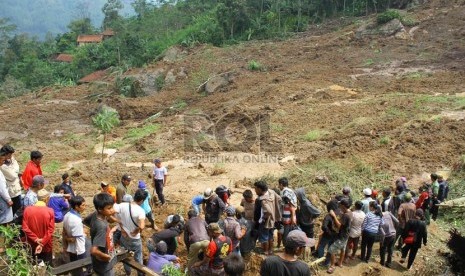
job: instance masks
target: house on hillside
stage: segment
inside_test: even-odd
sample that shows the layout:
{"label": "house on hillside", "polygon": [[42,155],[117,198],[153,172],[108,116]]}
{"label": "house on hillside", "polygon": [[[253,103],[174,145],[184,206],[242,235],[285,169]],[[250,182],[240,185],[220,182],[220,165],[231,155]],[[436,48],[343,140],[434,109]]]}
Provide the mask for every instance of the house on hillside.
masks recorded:
{"label": "house on hillside", "polygon": [[59,62],[63,62],[70,63],[73,61],[73,56],[69,54],[65,54],[61,53],[62,54],[59,54],[53,58],[53,61]]}
{"label": "house on hillside", "polygon": [[85,76],[77,81],[77,83],[81,84],[84,83],[89,83],[101,80],[102,79],[108,74],[108,69],[104,70],[102,70],[96,71],[92,73]]}
{"label": "house on hillside", "polygon": [[111,28],[108,28],[106,29],[101,33],[104,37],[104,39],[112,37],[116,34],[115,33]]}
{"label": "house on hillside", "polygon": [[82,46],[84,45],[96,43],[100,43],[103,41],[104,35],[102,34],[94,34],[90,35],[79,35],[77,38],[77,42],[78,46]]}

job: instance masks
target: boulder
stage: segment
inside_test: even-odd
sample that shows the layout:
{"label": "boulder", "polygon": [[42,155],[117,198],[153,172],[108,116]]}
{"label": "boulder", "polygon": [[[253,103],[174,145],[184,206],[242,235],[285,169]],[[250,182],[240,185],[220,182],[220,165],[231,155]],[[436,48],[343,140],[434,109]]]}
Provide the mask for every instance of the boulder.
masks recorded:
{"label": "boulder", "polygon": [[170,63],[172,63],[180,59],[185,56],[186,52],[181,49],[177,47],[172,47],[167,50],[166,50],[164,54],[163,61]]}
{"label": "boulder", "polygon": [[204,88],[207,93],[212,93],[216,92],[227,85],[232,82],[232,77],[230,73],[225,73],[213,77],[208,80],[205,84],[205,88]]}
{"label": "boulder", "polygon": [[379,28],[379,34],[385,35],[388,36],[394,35],[399,32],[405,32],[405,29],[402,23],[396,18],[383,25]]}
{"label": "boulder", "polygon": [[173,84],[176,80],[176,76],[174,74],[172,69],[169,71],[168,72],[165,77],[165,85],[169,86],[169,85]]}

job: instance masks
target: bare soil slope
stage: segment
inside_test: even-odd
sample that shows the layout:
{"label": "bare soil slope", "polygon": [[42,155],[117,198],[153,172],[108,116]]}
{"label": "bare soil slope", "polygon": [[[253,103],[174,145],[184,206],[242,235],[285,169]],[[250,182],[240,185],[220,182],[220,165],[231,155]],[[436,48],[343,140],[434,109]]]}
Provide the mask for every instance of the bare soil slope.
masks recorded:
{"label": "bare soil slope", "polygon": [[[24,167],[30,150],[40,149],[45,155],[44,164],[46,176],[58,185],[61,173],[70,170],[77,191],[89,198],[97,191],[100,180],[118,183],[123,172],[132,173],[134,178],[147,180],[151,161],[155,156],[165,159],[172,175],[166,190],[171,207],[157,211],[157,223],[169,212],[186,211],[191,197],[207,188],[222,184],[243,189],[248,180],[264,176],[278,176],[296,167],[325,159],[346,162],[357,160],[392,175],[388,183],[401,175],[406,175],[417,184],[424,180],[425,173],[449,168],[465,152],[465,2],[436,0],[408,11],[408,15],[420,23],[414,28],[406,27],[407,39],[378,35],[357,38],[357,29],[374,18],[340,19],[316,26],[285,41],[257,41],[221,48],[205,45],[183,50],[184,54],[175,61],[160,61],[139,69],[131,69],[126,75],[150,75],[160,71],[186,72],[186,77],[178,77],[173,84],[150,96],[132,99],[119,96],[111,91],[114,75],[109,75],[96,83],[69,87],[49,87],[35,93],[2,103],[0,118],[3,123],[0,132],[0,143],[13,143],[17,150],[17,158]],[[246,114],[254,119],[260,114],[270,114],[271,143],[278,149],[279,158],[288,156],[291,162],[230,162],[226,160],[252,160],[261,150],[255,146],[247,153],[223,152],[220,147],[212,150],[217,162],[199,159],[187,163],[185,158],[200,155],[185,152],[183,135],[186,131],[185,116],[197,113],[207,114],[214,121],[226,114]],[[102,138],[92,126],[91,118],[104,104],[117,109],[123,123],[109,135],[109,145],[117,151],[102,164],[97,150]],[[197,88],[209,78],[227,72],[231,76],[227,85],[212,94],[197,92]],[[368,265],[356,265],[350,275],[391,275],[392,271],[377,267],[372,274]],[[262,70],[252,71],[248,65],[253,60],[262,65]],[[143,130],[150,125],[155,127],[146,134]],[[435,249],[428,247],[423,252],[435,253]],[[233,196],[234,203],[241,199],[238,194]],[[240,138],[240,131],[230,135]],[[346,272],[339,268],[336,274]]]}

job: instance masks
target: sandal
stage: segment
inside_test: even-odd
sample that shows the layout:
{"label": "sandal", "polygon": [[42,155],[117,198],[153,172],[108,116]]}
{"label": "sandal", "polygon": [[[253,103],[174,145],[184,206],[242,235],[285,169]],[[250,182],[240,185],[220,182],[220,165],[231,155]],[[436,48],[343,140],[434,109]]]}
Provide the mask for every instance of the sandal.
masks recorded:
{"label": "sandal", "polygon": [[334,273],[335,268],[336,267],[332,266],[328,268],[327,273],[330,274]]}

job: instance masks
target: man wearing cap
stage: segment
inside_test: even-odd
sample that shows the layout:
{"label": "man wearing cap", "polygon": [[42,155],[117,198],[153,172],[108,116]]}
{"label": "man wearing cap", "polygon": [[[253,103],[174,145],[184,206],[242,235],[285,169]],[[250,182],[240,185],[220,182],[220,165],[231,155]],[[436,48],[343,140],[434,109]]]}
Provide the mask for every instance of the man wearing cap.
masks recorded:
{"label": "man wearing cap", "polygon": [[349,236],[350,225],[352,217],[351,211],[349,210],[350,206],[348,199],[342,199],[339,203],[339,208],[342,214],[338,217],[332,209],[329,214],[333,217],[336,227],[339,231],[335,240],[328,249],[328,253],[330,254],[330,266],[327,272],[331,274],[335,271],[336,258],[336,254],[340,253],[338,266],[342,266],[344,258],[345,249]]}
{"label": "man wearing cap", "polygon": [[311,247],[315,246],[315,240],[308,238],[305,233],[299,230],[291,230],[286,239],[284,251],[283,253],[279,253],[275,256],[267,257],[262,263],[260,271],[260,276],[269,276],[273,275],[288,276],[306,276],[311,275],[308,265],[302,261],[298,260],[298,256],[302,254],[305,250],[305,247]]}
{"label": "man wearing cap", "polygon": [[205,219],[207,223],[218,222],[220,215],[224,212],[225,208],[226,207],[224,203],[217,195],[213,193],[212,189],[208,188],[204,191],[204,201],[202,205],[203,210],[205,214]]}
{"label": "man wearing cap", "polygon": [[154,183],[154,187],[157,194],[158,198],[161,203],[162,207],[165,203],[165,199],[164,197],[163,190],[164,187],[167,183],[167,177],[168,173],[166,167],[162,166],[161,160],[159,159],[155,159],[154,162],[155,166],[153,170],[153,174],[152,175]]}
{"label": "man wearing cap", "polygon": [[124,195],[127,193],[127,188],[129,185],[131,181],[131,176],[127,174],[125,174],[122,176],[121,183],[117,186],[116,193],[116,203],[121,203]]}
{"label": "man wearing cap", "polygon": [[365,188],[363,191],[364,197],[365,198],[360,201],[363,203],[362,211],[366,214],[369,212],[369,205],[371,201],[374,201],[372,197],[372,189],[368,188]]}
{"label": "man wearing cap", "polygon": [[149,221],[151,223],[150,228],[155,229],[153,230],[158,230],[158,227],[156,226],[153,218],[152,209],[150,205],[150,203],[151,197],[146,185],[146,184],[143,180],[139,180],[138,185],[138,189],[141,189],[146,193],[146,197],[142,205],[141,206],[144,210],[146,214],[146,217]]}
{"label": "man wearing cap", "polygon": [[224,275],[223,260],[231,253],[232,249],[232,245],[231,240],[229,237],[222,235],[223,231],[217,223],[210,223],[208,226],[208,230],[209,234],[212,238],[205,252],[203,260],[194,263],[189,275],[203,276],[204,275]]}
{"label": "man wearing cap", "polygon": [[184,242],[188,250],[187,263],[187,268],[190,269],[194,263],[198,261],[198,255],[200,251],[204,251],[207,247],[210,239],[207,230],[207,223],[201,218],[200,218],[195,210],[190,210],[188,213],[188,220],[185,226],[184,233]]}
{"label": "man wearing cap", "polygon": [[27,164],[23,173],[21,177],[23,185],[24,190],[28,190],[31,186],[33,177],[37,175],[42,175],[41,164],[41,162],[43,155],[40,151],[32,151],[30,155],[30,160]]}
{"label": "man wearing cap", "polygon": [[244,236],[246,232],[246,228],[241,226],[237,220],[235,218],[236,211],[234,207],[230,205],[230,206],[226,207],[225,212],[227,216],[223,221],[224,228],[223,226],[225,236],[229,237],[231,239],[232,243],[232,251],[237,253],[240,254],[240,241]]}
{"label": "man wearing cap", "polygon": [[[141,233],[145,226],[145,211],[139,206],[144,202],[146,195],[144,191],[138,188],[134,196],[134,202],[129,194],[125,194],[123,197],[124,202],[120,204],[115,204],[114,209],[118,214],[120,221],[120,227],[122,235],[121,238],[121,245],[130,251],[134,251],[134,259],[141,264],[143,263],[142,246]],[[131,275],[131,269],[129,265],[124,264],[124,269],[127,275]],[[138,272],[138,275],[144,275],[144,273]]]}
{"label": "man wearing cap", "polygon": [[37,192],[38,200],[33,206],[27,206],[24,211],[23,217],[22,228],[26,236],[27,241],[31,247],[33,258],[42,259],[47,265],[51,265],[52,257],[52,244],[53,240],[52,237],[55,229],[54,214],[53,209],[46,206],[50,194],[44,189],[42,189]]}
{"label": "man wearing cap", "polygon": [[350,205],[351,207],[353,203],[353,200],[351,194],[351,188],[349,186],[345,186],[342,190],[343,197],[347,199]]}

